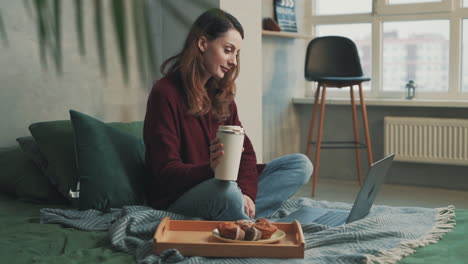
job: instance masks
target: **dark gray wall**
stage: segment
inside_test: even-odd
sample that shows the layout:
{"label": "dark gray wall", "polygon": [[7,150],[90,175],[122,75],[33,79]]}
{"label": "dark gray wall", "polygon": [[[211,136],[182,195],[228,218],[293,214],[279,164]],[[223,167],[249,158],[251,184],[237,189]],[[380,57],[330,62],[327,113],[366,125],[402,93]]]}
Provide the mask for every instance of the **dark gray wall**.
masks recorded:
{"label": "dark gray wall", "polygon": [[[386,181],[388,183],[404,184],[466,190],[468,190],[468,166],[442,165],[419,163],[400,162],[394,161]],[[382,158],[384,154],[384,146],[383,142],[384,132],[384,116],[392,116],[428,117],[443,118],[468,118],[468,110],[464,108],[412,107],[367,106],[374,161]],[[321,156],[319,178],[352,179],[357,179],[357,173],[354,149],[348,150],[340,150],[322,149]],[[349,105],[326,105],[325,120],[323,140],[353,140],[351,108]],[[306,142],[312,109],[312,105],[295,105],[300,121],[301,141],[300,152],[305,153]],[[367,167],[367,152],[363,149],[361,156],[363,169]],[[361,133],[360,139],[364,140],[363,130],[359,129]],[[315,149],[312,149],[312,161],[314,154]],[[358,107],[358,113],[360,114],[360,107]],[[361,124],[362,118],[359,114]]]}

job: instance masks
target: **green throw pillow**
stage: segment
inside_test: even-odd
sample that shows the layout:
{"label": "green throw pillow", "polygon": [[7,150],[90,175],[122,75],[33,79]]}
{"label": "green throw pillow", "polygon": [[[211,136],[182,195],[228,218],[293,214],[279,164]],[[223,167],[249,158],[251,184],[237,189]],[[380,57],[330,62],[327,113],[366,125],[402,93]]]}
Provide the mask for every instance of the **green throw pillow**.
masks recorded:
{"label": "green throw pillow", "polygon": [[29,130],[39,146],[41,152],[43,153],[47,160],[46,176],[52,180],[59,192],[65,197],[70,198],[68,194],[71,189],[75,190],[78,179],[74,150],[73,139],[73,129],[70,121],[65,120],[53,121],[34,123],[29,126]]}
{"label": "green throw pillow", "polygon": [[[73,128],[70,120],[60,120],[58,121],[50,121],[34,123],[29,126],[29,129],[40,149],[40,152],[45,156],[47,163],[47,167],[45,173],[61,194],[66,198],[71,199],[69,195],[70,190],[75,190],[79,180],[75,154]],[[110,126],[121,130],[131,134],[142,139],[143,124],[142,120],[137,122],[123,123],[121,122],[109,123]]]}
{"label": "green throw pillow", "polygon": [[79,209],[83,210],[88,209],[95,209],[102,210],[110,208],[117,208],[128,205],[144,204],[145,198],[145,193],[144,191],[148,177],[147,171],[145,168],[145,147],[142,139],[111,126],[82,113],[70,109],[70,115],[74,130],[76,155],[80,182],[79,203]]}
{"label": "green throw pillow", "polygon": [[0,175],[0,191],[4,192],[22,199],[26,200],[42,202],[61,203],[65,201],[46,177],[35,164],[31,161],[26,153],[18,146],[13,146],[11,147],[0,148],[0,166],[1,170]]}

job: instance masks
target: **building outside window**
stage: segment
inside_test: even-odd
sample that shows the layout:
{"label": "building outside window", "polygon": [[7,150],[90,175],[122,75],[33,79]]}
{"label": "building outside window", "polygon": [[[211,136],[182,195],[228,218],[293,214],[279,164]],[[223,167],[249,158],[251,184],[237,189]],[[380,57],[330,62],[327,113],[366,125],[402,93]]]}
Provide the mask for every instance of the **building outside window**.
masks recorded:
{"label": "building outside window", "polygon": [[[367,96],[378,98],[403,98],[406,83],[410,80],[414,80],[417,85],[416,97],[422,99],[443,99],[452,100],[468,99],[468,51],[468,1],[456,0],[366,0],[351,1],[341,0],[312,0],[312,14],[313,36],[338,35],[348,37],[356,43],[360,56],[364,74],[373,80],[365,86]],[[346,91],[337,90],[333,95],[346,96]]]}

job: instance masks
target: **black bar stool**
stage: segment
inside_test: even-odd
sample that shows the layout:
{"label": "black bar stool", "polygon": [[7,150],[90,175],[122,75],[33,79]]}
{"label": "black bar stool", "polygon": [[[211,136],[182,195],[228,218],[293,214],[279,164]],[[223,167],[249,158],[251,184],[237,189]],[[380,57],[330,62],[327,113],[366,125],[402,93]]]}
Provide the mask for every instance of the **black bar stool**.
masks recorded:
{"label": "black bar stool", "polygon": [[[338,149],[352,148],[356,149],[356,157],[359,185],[362,185],[362,173],[360,153],[360,149],[367,148],[369,168],[373,161],[373,157],[368,122],[366,107],[363,94],[362,83],[370,80],[370,78],[363,76],[363,73],[357,49],[353,41],[347,38],[338,36],[327,36],[313,39],[308,45],[305,63],[305,77],[307,81],[313,81],[317,82],[317,88],[314,101],[311,122],[307,141],[306,154],[309,157],[311,150],[311,145],[315,145],[314,169],[312,187],[312,196],[315,196],[317,182],[320,165],[320,150],[325,148]],[[322,133],[324,121],[326,92],[327,88],[342,88],[349,87],[352,113],[354,136],[354,141],[322,141]],[[353,85],[358,85],[365,137],[365,143],[359,142],[359,136],[358,121],[355,100],[353,90]],[[320,114],[318,122],[318,131],[317,140],[313,142],[314,123],[315,125],[319,99],[320,95]]]}

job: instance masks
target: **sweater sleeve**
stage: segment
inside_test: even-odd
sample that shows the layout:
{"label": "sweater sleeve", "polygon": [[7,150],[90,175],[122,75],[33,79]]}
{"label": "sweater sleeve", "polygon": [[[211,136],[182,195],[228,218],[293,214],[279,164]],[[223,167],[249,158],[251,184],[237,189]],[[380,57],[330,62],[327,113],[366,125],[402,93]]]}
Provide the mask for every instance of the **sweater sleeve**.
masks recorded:
{"label": "sweater sleeve", "polygon": [[145,119],[145,133],[144,137],[146,146],[149,150],[147,159],[149,158],[150,167],[153,177],[157,177],[155,182],[160,186],[166,186],[160,191],[169,192],[176,196],[180,195],[202,181],[213,177],[213,172],[210,167],[208,162],[201,164],[187,164],[183,162],[181,155],[181,136],[180,129],[181,121],[178,114],[182,103],[174,94],[168,93],[163,90],[153,89],[148,102],[147,111]]}
{"label": "sweater sleeve", "polygon": [[[249,138],[246,133],[244,140],[244,150],[242,154],[237,182],[243,194],[247,195],[255,202],[258,189],[258,175],[256,155],[253,147],[251,142]],[[231,103],[231,113],[232,123],[239,126],[243,127],[239,119],[237,109],[235,102]]]}

